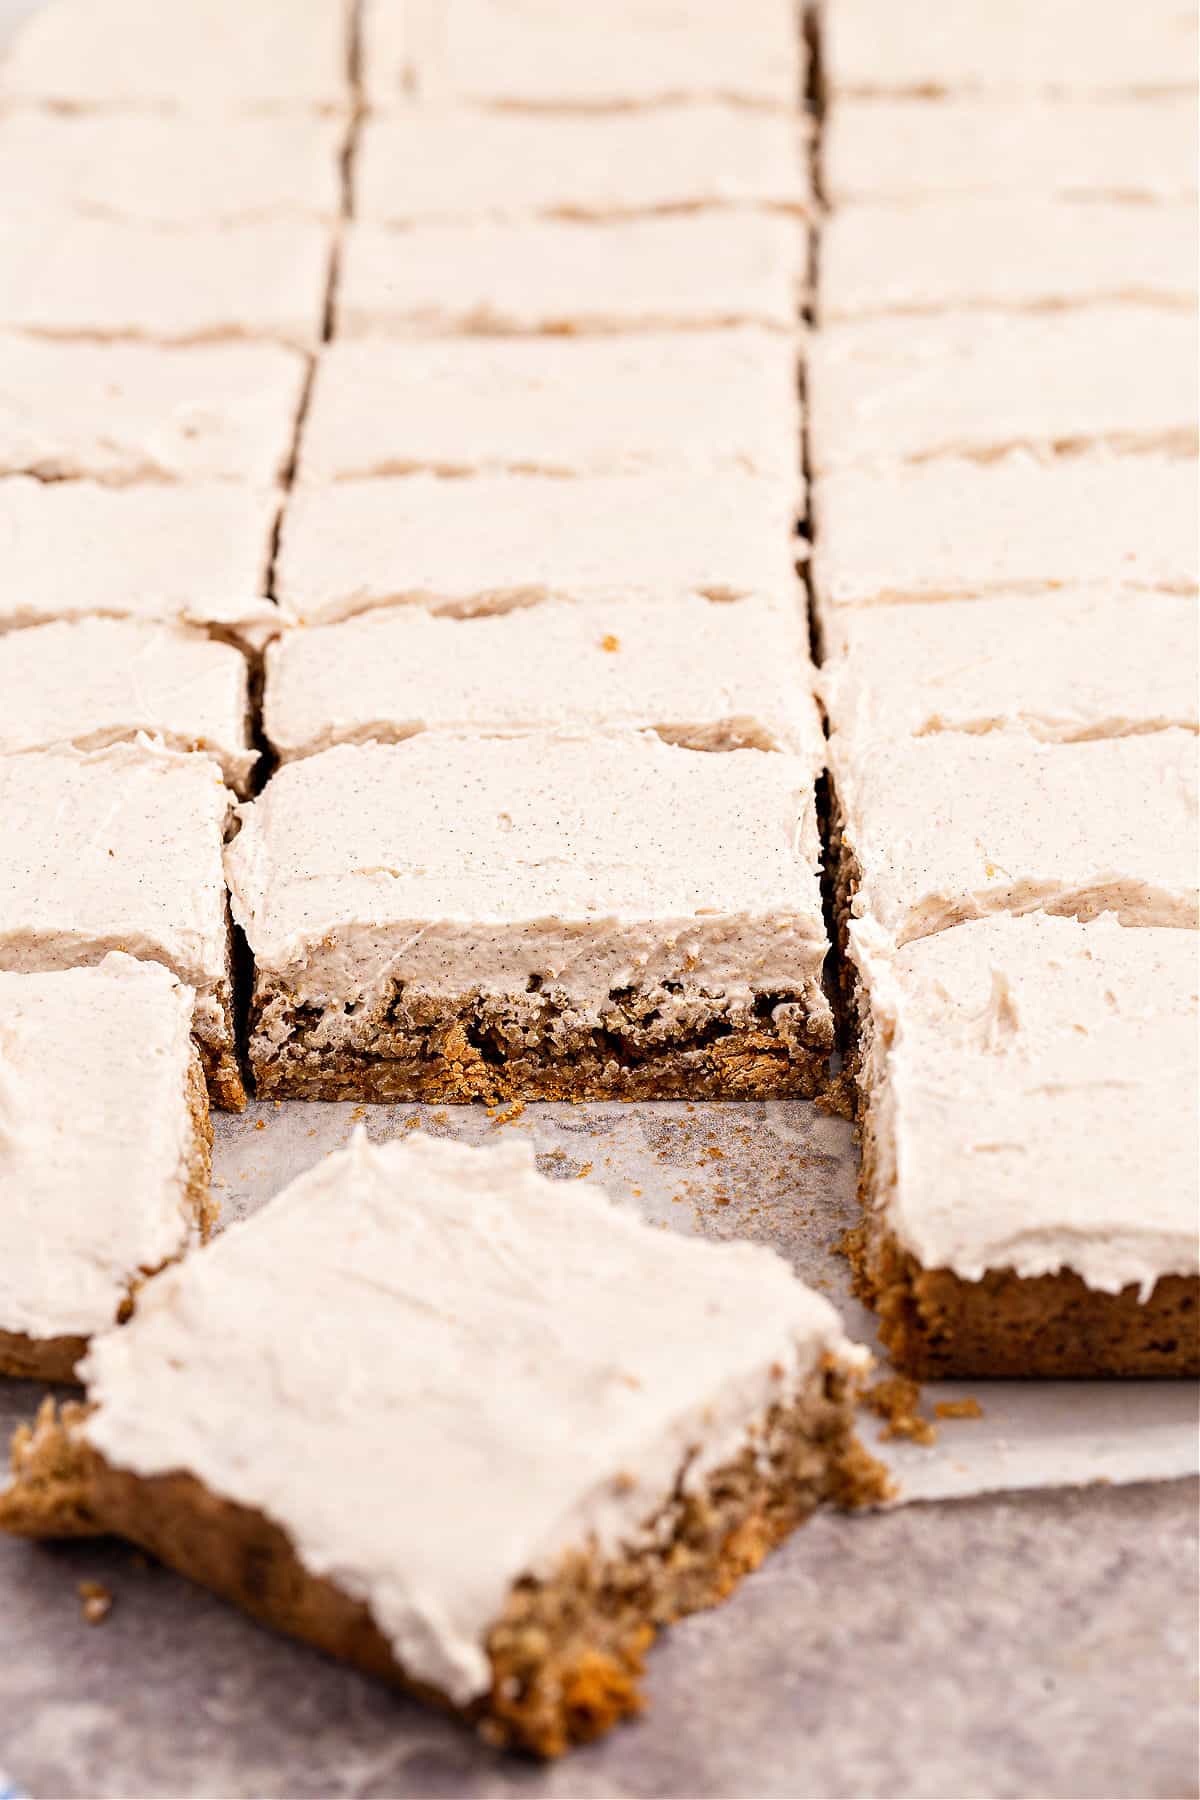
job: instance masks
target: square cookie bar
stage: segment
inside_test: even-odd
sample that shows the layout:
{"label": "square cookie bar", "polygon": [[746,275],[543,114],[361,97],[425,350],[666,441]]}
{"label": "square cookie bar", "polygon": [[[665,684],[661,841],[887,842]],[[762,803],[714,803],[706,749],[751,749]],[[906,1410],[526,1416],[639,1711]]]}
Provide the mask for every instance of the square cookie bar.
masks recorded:
{"label": "square cookie bar", "polygon": [[223,119],[215,130],[213,121],[122,112],[71,114],[29,109],[0,114],[0,190],[13,210],[59,210],[173,230],[293,217],[337,219],[341,208],[340,158],[345,130],[343,121],[302,116],[266,119]]}
{"label": "square cookie bar", "polygon": [[251,748],[247,662],[240,650],[187,626],[131,620],[95,618],[50,623],[6,634],[0,644],[0,756],[70,744],[80,750],[100,749],[147,733],[176,751],[203,751],[219,765],[227,785],[245,794],[258,754]]}
{"label": "square cookie bar", "polygon": [[107,0],[99,8],[88,0],[50,0],[28,18],[0,66],[0,98],[76,110],[109,109],[216,115],[246,112],[331,111],[349,108],[350,7],[347,0],[265,0],[187,0],[186,4],[163,5],[162,0]]}
{"label": "square cookie bar", "polygon": [[614,726],[652,729],[663,739],[695,750],[792,749],[818,762],[823,744],[799,592],[780,597],[718,604],[697,595],[665,597],[652,606],[612,601],[551,602],[495,615],[456,620],[409,607],[372,612],[333,626],[291,629],[267,649],[263,707],[265,735],[281,762],[312,754],[340,743],[397,742],[426,730],[466,731],[485,737]]}
{"label": "square cookie bar", "polygon": [[502,108],[613,111],[628,107],[718,99],[746,107],[795,108],[805,88],[804,42],[791,0],[757,0],[753,9],[734,15],[724,0],[613,0],[601,11],[562,7],[557,0],[526,0],[518,9],[500,0],[439,0],[412,5],[399,0],[363,0],[363,84],[370,108],[407,110],[415,96]]}
{"label": "square cookie bar", "polygon": [[792,332],[797,328],[806,282],[806,229],[794,219],[750,211],[704,213],[591,223],[554,220],[507,224],[418,225],[406,230],[363,221],[350,224],[344,236],[335,300],[339,335],[571,334],[720,328],[751,324]]}
{"label": "square cookie bar", "polygon": [[1195,329],[1188,316],[1129,304],[1025,315],[959,311],[928,319],[884,318],[837,325],[813,334],[808,344],[806,394],[812,467],[819,473],[889,462],[951,456],[991,459],[1022,448],[1043,456],[1091,451],[1194,453],[1200,421],[1196,393],[1200,380]]}
{"label": "square cookie bar", "polygon": [[194,993],[163,967],[114,952],[96,966],[48,973],[0,973],[0,1023],[7,1116],[0,1149],[0,1374],[69,1381],[90,1337],[126,1315],[139,1283],[207,1232],[214,1213],[208,1187],[211,1134],[203,1074],[191,1034]]}
{"label": "square cookie bar", "polygon": [[306,360],[296,351],[273,344],[195,345],[171,348],[141,344],[46,341],[10,333],[0,335],[0,476],[27,474],[46,481],[92,479],[107,483],[234,480],[264,488],[283,478],[289,464],[307,373]]}
{"label": "square cookie bar", "polygon": [[1108,916],[1088,923],[1033,914],[974,922],[909,945],[893,957],[860,961],[870,1011],[860,1081],[864,1149],[862,1191],[866,1211],[854,1251],[860,1289],[879,1312],[881,1337],[899,1367],[915,1377],[1152,1376],[1200,1374],[1200,1285],[1197,1278],[1197,1170],[1193,1103],[1197,1085],[1197,940],[1193,930],[1124,929]]}
{"label": "square cookie bar", "polygon": [[824,628],[840,607],[909,600],[932,601],[1096,584],[1130,590],[1196,593],[1198,575],[1197,466],[1191,458],[1082,456],[1043,463],[1028,455],[1014,454],[984,466],[953,458],[925,466],[847,472],[818,479],[813,485],[813,583],[819,618]]}
{"label": "square cookie bar", "polygon": [[1192,92],[1197,50],[1197,21],[1194,7],[1171,0],[1142,0],[1135,14],[1119,0],[1012,0],[998,9],[991,0],[890,0],[882,7],[874,0],[838,0],[822,12],[822,68],[827,91],[832,94],[989,95],[1156,95],[1173,90]]}
{"label": "square cookie bar", "polygon": [[315,219],[275,219],[228,226],[196,226],[182,232],[61,212],[17,210],[0,218],[0,327],[54,339],[134,341],[179,345],[232,340],[267,340],[309,351],[319,341],[323,323],[333,243],[333,228]]}
{"label": "square cookie bar", "polygon": [[806,122],[786,114],[704,103],[616,113],[542,116],[516,112],[483,112],[469,107],[420,106],[365,122],[354,155],[355,216],[390,224],[547,217],[604,219],[703,209],[764,208],[803,213],[811,206]]}
{"label": "square cookie bar", "polygon": [[1199,726],[1200,612],[1193,597],[1164,594],[1131,595],[1120,590],[1076,589],[987,600],[946,601],[936,606],[895,606],[844,610],[837,620],[837,639],[827,639],[821,686],[830,720],[843,741],[864,744],[951,732],[981,735],[1016,726],[1049,743],[1129,736],[1176,727],[1195,732]]}
{"label": "square cookie bar", "polygon": [[154,484],[115,490],[84,481],[45,482],[16,476],[0,482],[0,631],[56,619],[88,616],[193,621],[219,629],[252,632],[274,616],[275,609],[263,599],[279,502],[275,493],[222,483],[173,486]]}
{"label": "square cookie bar", "polygon": [[256,960],[250,1051],[259,1095],[331,1099],[692,1098],[810,1095],[825,1087],[834,1020],[821,981],[827,946],[821,904],[813,761],[802,756],[746,750],[711,755],[666,744],[651,733],[626,732],[492,739],[427,732],[397,744],[339,748],[283,766],[257,800],[245,806],[226,863],[234,910]]}
{"label": "square cookie bar", "polygon": [[869,1359],[846,1339],[833,1306],[800,1283],[775,1251],[746,1243],[719,1245],[652,1228],[590,1184],[553,1182],[537,1172],[531,1148],[511,1141],[481,1150],[423,1136],[373,1147],[360,1129],[348,1148],[318,1163],[257,1215],[146,1287],[130,1324],[95,1341],[85,1367],[89,1405],[43,1414],[14,1440],[14,1482],[0,1494],[0,1528],[36,1537],[117,1532],[266,1622],[470,1719],[490,1743],[553,1757],[639,1711],[643,1656],[664,1624],[718,1602],[823,1500],[852,1505],[879,1498],[881,1472],[853,1438],[855,1396]]}
{"label": "square cookie bar", "polygon": [[625,337],[333,342],[319,359],[301,443],[300,479],[315,482],[428,472],[454,476],[509,472],[565,476],[718,471],[773,475],[799,493],[801,434],[797,341],[785,334],[751,328],[718,332],[647,333]]}
{"label": "square cookie bar", "polygon": [[718,602],[792,592],[800,543],[793,534],[798,502],[795,483],[734,475],[650,475],[572,480],[515,475],[446,480],[423,476],[296,488],[283,521],[275,585],[283,612],[308,624],[326,623],[384,606],[420,605],[432,612],[461,616],[507,611],[548,599],[639,601],[651,607],[666,598],[695,594]]}
{"label": "square cookie bar", "polygon": [[124,950],[144,961],[161,963],[196,990],[194,1028],[212,1100],[227,1109],[240,1110],[245,1098],[234,1039],[228,917],[221,858],[232,798],[210,758],[166,750],[142,739],[87,753],[67,749],[0,757],[0,835],[8,848],[0,867],[0,970],[44,972],[99,963],[110,950]]}
{"label": "square cookie bar", "polygon": [[1194,313],[1197,285],[1197,227],[1194,207],[1056,203],[1002,196],[900,206],[850,206],[834,211],[822,233],[818,306],[821,323],[881,315],[937,312],[963,307],[988,307],[1018,311],[1093,305],[1099,302],[1145,303]]}
{"label": "square cookie bar", "polygon": [[831,737],[829,752],[840,853],[837,879],[842,923],[853,918],[900,945],[992,913],[1040,910],[1085,919],[1110,911],[1128,926],[1194,927],[1198,919],[1197,761],[1195,732],[1172,729],[1143,735],[1062,744],[1041,742],[1020,730],[974,735],[947,731],[923,738]]}
{"label": "square cookie bar", "polygon": [[1183,200],[1197,191],[1195,99],[1163,95],[1148,104],[1144,98],[1038,101],[973,98],[965,100],[902,97],[836,101],[825,113],[821,147],[822,189],[831,206],[854,201],[890,201],[1011,191],[1038,199]]}

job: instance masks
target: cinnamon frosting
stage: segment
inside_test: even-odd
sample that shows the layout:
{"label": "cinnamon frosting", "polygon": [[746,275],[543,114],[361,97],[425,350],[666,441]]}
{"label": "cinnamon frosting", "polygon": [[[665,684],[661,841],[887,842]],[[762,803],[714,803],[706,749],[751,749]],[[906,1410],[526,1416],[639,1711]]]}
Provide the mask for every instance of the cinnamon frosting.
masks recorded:
{"label": "cinnamon frosting", "polygon": [[424,472],[451,476],[508,473],[577,476],[726,473],[763,474],[799,493],[801,433],[797,342],[785,334],[750,328],[739,331],[636,334],[628,337],[334,342],[319,358],[301,444],[299,478],[313,483]]}
{"label": "cinnamon frosting", "polygon": [[272,344],[195,345],[180,349],[128,343],[95,344],[40,341],[16,334],[0,334],[0,475],[32,475],[46,481],[89,479],[110,483],[235,480],[265,490],[281,478],[288,464],[306,375],[305,360],[294,351]]}
{"label": "cinnamon frosting", "polygon": [[822,732],[811,697],[811,672],[799,593],[786,603],[755,599],[720,605],[696,596],[664,597],[653,607],[613,601],[553,603],[465,620],[433,616],[414,606],[374,612],[336,625],[291,630],[268,649],[263,707],[265,734],[281,760],[312,754],[338,743],[394,742],[427,730],[453,730],[491,737],[545,730],[622,726],[648,727],[666,740],[700,750],[793,749],[819,762]]}
{"label": "cinnamon frosting", "polygon": [[794,219],[763,212],[717,211],[603,222],[539,221],[516,223],[422,224],[403,230],[367,221],[352,222],[343,237],[336,294],[337,331],[341,336],[393,335],[592,333],[761,326],[783,331],[796,330],[806,282],[806,232]]}
{"label": "cinnamon frosting", "polygon": [[266,340],[310,351],[320,339],[333,243],[333,227],[315,219],[272,219],[232,225],[197,225],[183,233],[165,232],[157,225],[99,219],[52,209],[12,210],[0,216],[0,327],[52,339],[132,341],[181,345],[221,341]]}
{"label": "cinnamon frosting", "polygon": [[144,961],[160,961],[197,990],[197,1034],[213,1039],[228,1038],[228,939],[221,855],[232,800],[217,765],[206,756],[176,753],[143,739],[89,752],[66,750],[0,757],[0,836],[7,847],[0,873],[0,970],[46,971],[99,962],[111,950],[123,950]]}
{"label": "cinnamon frosting", "polygon": [[337,218],[341,203],[338,162],[345,130],[341,121],[308,116],[224,119],[216,131],[212,121],[122,111],[69,114],[29,109],[0,115],[0,189],[13,209],[51,207],[173,230],[284,217]]}
{"label": "cinnamon frosting", "polygon": [[53,0],[35,11],[14,39],[0,68],[0,98],[77,109],[138,109],[175,114],[226,114],[348,109],[349,105],[350,8],[346,0],[256,0],[190,0],[186,8],[162,5],[162,0],[108,0],[99,8],[84,0]]}
{"label": "cinnamon frosting", "polygon": [[946,1268],[973,1282],[991,1270],[1011,1269],[1026,1279],[1073,1269],[1090,1287],[1110,1294],[1135,1285],[1144,1299],[1163,1274],[1195,1274],[1200,1260],[1194,1102],[1199,1076],[1196,936],[1190,931],[1123,928],[1109,916],[1086,923],[1032,914],[981,920],[911,944],[890,957],[865,953],[860,965],[869,992],[872,1028],[864,1080],[869,1096],[868,1134],[873,1152],[872,1200],[903,1247],[928,1268]]}
{"label": "cinnamon frosting", "polygon": [[84,481],[46,483],[16,476],[0,483],[0,631],[53,620],[91,616],[196,622],[231,631],[266,629],[276,611],[263,597],[279,500],[276,494],[230,483],[137,485],[117,491]]}
{"label": "cinnamon frosting", "polygon": [[637,601],[651,608],[663,598],[697,594],[715,601],[792,595],[800,544],[793,534],[798,499],[792,482],[707,473],[571,480],[516,475],[442,480],[425,476],[301,487],[293,491],[283,522],[275,585],[282,609],[290,618],[321,624],[385,606],[420,605],[433,612],[463,616],[504,611],[550,599]]}
{"label": "cinnamon frosting", "polygon": [[946,601],[937,606],[893,606],[843,610],[832,626],[820,681],[829,715],[842,741],[865,745],[950,731],[985,734],[1016,726],[1050,742],[1125,736],[1177,726],[1195,732],[1200,704],[1200,613],[1192,596],[1076,589],[979,601]]}
{"label": "cinnamon frosting", "polygon": [[[540,216],[599,219],[708,208],[768,207],[793,212],[805,211],[810,203],[805,122],[788,114],[707,103],[623,111],[614,115],[560,114],[553,121],[520,112],[483,112],[469,107],[418,106],[365,122],[355,153],[356,216],[391,223],[476,219],[511,220]],[[548,131],[553,137],[553,154],[548,154]]]}
{"label": "cinnamon frosting", "polygon": [[1088,919],[1108,910],[1126,925],[1192,927],[1197,925],[1197,742],[1194,732],[1171,729],[1146,735],[1064,744],[1040,742],[1021,730],[995,731],[982,736],[949,732],[921,738],[845,742],[837,732],[828,746],[845,844],[858,864],[859,878],[851,909],[864,935],[903,944],[992,913],[1042,911]]}
{"label": "cinnamon frosting", "polygon": [[530,976],[558,983],[584,1008],[602,1004],[612,988],[668,980],[688,985],[679,1003],[707,992],[747,1002],[754,993],[802,988],[814,1013],[829,1017],[819,978],[827,948],[818,877],[820,853],[811,758],[752,750],[707,754],[668,745],[649,733],[615,732],[492,739],[429,731],[399,744],[341,747],[283,766],[256,800],[240,808],[241,828],[225,854],[233,909],[254,953],[259,981],[279,979],[300,1003],[336,1007],[379,999],[399,979],[410,993],[526,992]]}
{"label": "cinnamon frosting", "polygon": [[244,793],[257,758],[249,744],[247,664],[239,650],[188,627],[131,620],[86,619],[57,622],[7,634],[0,646],[0,755],[71,745],[82,750],[100,749],[145,733],[173,749],[203,751],[218,763],[229,786]]}
{"label": "cinnamon frosting", "polygon": [[1024,100],[973,97],[968,100],[904,97],[836,100],[824,114],[821,145],[822,188],[830,204],[1014,191],[1040,198],[1177,201],[1197,191],[1195,96],[1162,94],[1149,106],[1143,98]]}
{"label": "cinnamon frosting", "polygon": [[998,9],[992,0],[890,0],[882,7],[874,0],[839,0],[822,14],[822,63],[829,93],[938,95],[983,95],[1046,96],[1128,94],[1141,98],[1174,90],[1193,93],[1197,45],[1196,8],[1178,0],[1142,0],[1135,12],[1119,0],[1010,0]]}
{"label": "cinnamon frosting", "polygon": [[1081,456],[1046,463],[1016,453],[985,466],[953,459],[926,466],[847,472],[819,479],[812,489],[814,589],[820,609],[903,600],[936,601],[1018,591],[1035,593],[1084,584],[1195,594],[1198,576],[1197,465],[1192,458]]}
{"label": "cinnamon frosting", "polygon": [[930,201],[909,206],[857,205],[835,210],[821,234],[819,309],[822,322],[894,313],[919,313],[978,306],[1025,310],[1135,301],[1194,313],[1197,288],[1197,226],[1194,206],[1059,205],[1026,197],[976,196],[966,200]]}
{"label": "cinnamon frosting", "polygon": [[454,99],[491,108],[613,111],[629,107],[720,99],[746,107],[768,106],[792,111],[804,89],[804,43],[790,0],[756,0],[753,9],[731,14],[726,0],[612,0],[601,10],[562,7],[557,0],[524,0],[518,7],[494,0],[365,0],[363,15],[363,77],[367,102],[374,110],[406,109],[415,95],[426,101]]}
{"label": "cinnamon frosting", "polygon": [[874,464],[955,456],[992,460],[1012,450],[1030,450],[1047,459],[1056,453],[1092,450],[1195,452],[1199,424],[1197,340],[1191,319],[1141,306],[1094,306],[1085,309],[1030,315],[962,311],[927,319],[876,319],[834,326],[813,335],[808,348],[806,381],[812,466],[819,473]]}

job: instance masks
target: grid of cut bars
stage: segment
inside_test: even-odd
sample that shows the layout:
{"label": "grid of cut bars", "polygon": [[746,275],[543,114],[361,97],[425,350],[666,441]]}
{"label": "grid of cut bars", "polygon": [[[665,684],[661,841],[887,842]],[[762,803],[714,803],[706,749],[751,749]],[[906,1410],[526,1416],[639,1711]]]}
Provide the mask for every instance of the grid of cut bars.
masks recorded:
{"label": "grid of cut bars", "polygon": [[[1091,922],[1171,935],[1146,1004],[1170,1036],[1195,907],[1195,111],[1185,85],[1192,11],[1152,3],[1119,56],[1102,30],[1081,46],[1066,0],[1011,9],[998,37],[991,6],[830,0],[816,18],[821,68],[811,81],[791,0],[762,0],[736,21],[722,0],[679,8],[621,0],[592,31],[555,0],[404,6],[397,0],[195,0],[167,10],[147,0],[63,0],[40,11],[0,69],[0,170],[37,172],[5,183],[0,241],[0,829],[14,849],[0,887],[3,967],[41,976],[133,951],[195,991],[195,1034],[213,1099],[242,1105],[225,872],[256,964],[249,1054],[262,1093],[379,1098],[793,1095],[831,1090],[816,782],[828,756],[841,942],[867,1128],[867,1186],[892,1192],[869,1101],[900,1073],[889,1032],[917,1058],[922,946],[949,930],[991,978],[982,1062],[972,1013],[926,1019],[947,1106],[1014,1076],[1003,1047],[1048,994],[1030,915],[1060,917],[1101,983],[1124,943]],[[1184,1103],[1168,1136],[1167,1217],[1130,1203],[1140,1255],[1084,1281],[1085,1294],[1146,1295],[1194,1270]],[[952,1243],[942,1273],[1038,1279],[1024,1242],[1118,1236],[1104,1211],[1042,1204],[1014,1173],[1010,1233]],[[1148,1130],[1151,1083],[1131,1020],[1110,1131]],[[829,745],[820,737],[796,566],[804,517]],[[819,238],[802,422],[797,351],[814,234]],[[1181,1341],[1174,1323],[1150,1333],[1170,1366]]]}

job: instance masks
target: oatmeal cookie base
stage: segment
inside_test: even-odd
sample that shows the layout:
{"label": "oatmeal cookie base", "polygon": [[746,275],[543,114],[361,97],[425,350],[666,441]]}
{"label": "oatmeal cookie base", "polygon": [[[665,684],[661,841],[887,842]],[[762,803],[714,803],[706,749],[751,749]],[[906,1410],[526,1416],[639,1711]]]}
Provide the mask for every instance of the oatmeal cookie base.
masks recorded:
{"label": "oatmeal cookie base", "polygon": [[373,1101],[621,1100],[816,1097],[829,1088],[833,1025],[823,994],[772,993],[738,1004],[701,996],[684,999],[665,989],[613,991],[602,1005],[583,1011],[560,991],[540,988],[518,995],[471,992],[451,997],[398,992],[372,1008],[315,1008],[299,1003],[284,986],[260,977],[252,1006],[250,1058],[259,1097]]}

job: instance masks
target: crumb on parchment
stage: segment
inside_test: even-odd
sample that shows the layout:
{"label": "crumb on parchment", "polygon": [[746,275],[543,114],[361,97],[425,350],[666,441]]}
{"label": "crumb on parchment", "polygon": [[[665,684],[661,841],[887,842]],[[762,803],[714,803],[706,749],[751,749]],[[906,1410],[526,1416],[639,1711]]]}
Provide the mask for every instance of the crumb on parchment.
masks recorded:
{"label": "crumb on parchment", "polygon": [[81,1616],[88,1625],[97,1625],[103,1623],[111,1611],[113,1604],[113,1595],[102,1583],[92,1580],[79,1581],[77,1589],[81,1604]]}
{"label": "crumb on parchment", "polygon": [[903,1376],[885,1377],[865,1391],[862,1397],[862,1405],[885,1420],[885,1427],[881,1435],[882,1440],[905,1438],[927,1447],[937,1441],[937,1434],[934,1423],[919,1413],[920,1389],[917,1383]]}
{"label": "crumb on parchment", "polygon": [[934,1408],[935,1418],[942,1420],[966,1419],[970,1421],[984,1417],[984,1411],[979,1401],[971,1395],[957,1400],[948,1400],[936,1402]]}

